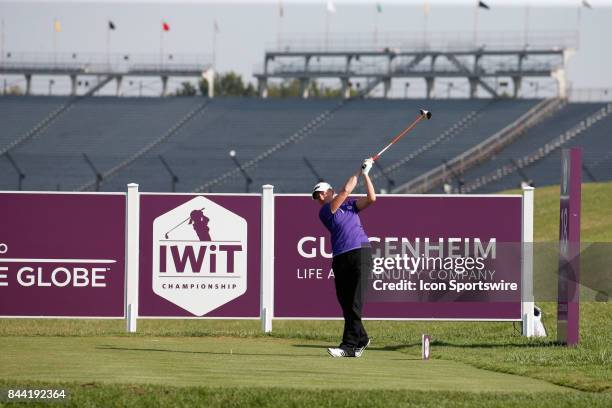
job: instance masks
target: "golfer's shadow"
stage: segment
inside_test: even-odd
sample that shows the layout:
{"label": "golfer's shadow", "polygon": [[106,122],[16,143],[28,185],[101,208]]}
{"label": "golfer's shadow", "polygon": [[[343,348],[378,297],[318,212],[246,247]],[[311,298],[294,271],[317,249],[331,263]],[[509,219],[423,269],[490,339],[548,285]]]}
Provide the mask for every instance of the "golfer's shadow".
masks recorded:
{"label": "golfer's shadow", "polygon": [[293,354],[269,353],[256,353],[230,352],[197,351],[178,350],[149,348],[120,347],[112,345],[99,345],[94,348],[101,350],[128,351],[156,352],[167,353],[192,354],[213,355],[227,355],[250,356],[276,356],[296,358],[297,357],[322,357],[318,354],[297,355]]}
{"label": "golfer's shadow", "polygon": [[[404,344],[381,346],[369,346],[366,351],[398,351],[404,349],[406,349],[417,346],[420,346],[420,343],[408,343]],[[292,347],[309,348],[326,348],[330,347],[329,345],[309,344],[293,344]]]}

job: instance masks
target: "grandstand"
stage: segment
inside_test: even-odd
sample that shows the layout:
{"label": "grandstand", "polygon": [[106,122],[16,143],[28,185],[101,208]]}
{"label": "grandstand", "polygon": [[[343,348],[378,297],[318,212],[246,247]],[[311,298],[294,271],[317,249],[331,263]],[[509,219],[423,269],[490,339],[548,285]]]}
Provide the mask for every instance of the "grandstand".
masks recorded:
{"label": "grandstand", "polygon": [[[462,180],[465,184],[461,190],[465,192],[493,192],[502,189],[515,188],[523,182],[538,186],[558,183],[560,176],[560,154],[558,148],[579,146],[583,148],[583,178],[584,182],[609,180],[612,167],[612,142],[610,136],[612,125],[612,106],[601,103],[576,103],[565,105],[553,116],[526,132],[524,136],[486,162],[462,175]],[[545,156],[538,160],[530,159],[539,155]],[[561,144],[560,139],[567,139]]]}
{"label": "grandstand", "polygon": [[[578,45],[576,32],[532,32],[528,39],[520,33],[388,33],[372,42],[368,34],[288,36],[265,50],[263,64],[254,72],[261,98],[213,97],[214,86],[208,86],[208,97],[122,97],[123,77],[160,77],[162,86],[158,95],[167,95],[169,77],[205,79],[211,85],[214,81],[214,56],[166,53],[155,55],[119,53],[7,53],[0,66],[0,74],[23,76],[26,82],[25,96],[0,96],[0,188],[25,190],[122,191],[127,183],[138,182],[142,191],[227,192],[256,191],[263,184],[273,184],[278,192],[294,193],[309,191],[313,183],[323,178],[338,187],[363,158],[369,157],[414,119],[420,107],[433,111],[434,118],[418,127],[379,160],[371,175],[380,191],[402,193],[458,192],[463,193],[492,192],[529,183],[537,186],[558,183],[559,148],[578,144],[585,148],[585,175],[591,180],[612,180],[611,143],[608,133],[611,107],[603,103],[569,103],[567,98],[566,63]],[[70,94],[59,97],[31,96],[32,76],[52,75],[70,78]],[[426,99],[371,98],[381,87],[385,97],[401,80],[424,82]],[[436,80],[458,79],[467,85],[469,99],[434,99]],[[526,95],[521,84],[531,78],[554,81],[557,94],[549,99],[518,98]],[[278,78],[298,82],[302,98],[267,99],[269,81]],[[307,99],[312,82],[331,79],[340,80],[342,99]],[[96,75],[99,80],[82,94],[77,91],[78,78]],[[98,91],[114,82],[117,96],[94,96]]]}
{"label": "grandstand", "polygon": [[[571,103],[561,100],[547,101],[528,99],[323,99],[268,99],[229,97],[215,98],[163,98],[2,96],[0,100],[0,152],[11,155],[0,158],[0,189],[11,190],[18,189],[19,176],[14,163],[25,176],[22,188],[26,190],[85,190],[122,191],[129,182],[139,182],[143,191],[172,191],[172,178],[159,157],[164,159],[178,179],[176,191],[242,192],[248,187],[255,192],[264,183],[274,184],[279,192],[307,192],[319,176],[338,186],[361,159],[370,156],[414,118],[419,108],[426,107],[434,113],[434,120],[423,124],[382,157],[373,174],[378,188],[404,192],[402,186],[424,174],[449,163],[466,151],[485,142],[501,131],[516,130],[515,135],[472,168],[448,165],[448,182],[459,192],[490,192],[515,187],[527,179],[537,186],[559,183],[559,147],[578,145],[584,147],[585,180],[612,180],[611,106],[603,103]],[[252,181],[250,187],[229,155],[229,150],[236,150],[236,157]],[[524,129],[520,126],[526,116],[535,123]],[[426,192],[442,192],[442,184],[430,187]],[[306,158],[318,176],[304,163]],[[551,107],[547,110],[539,109],[544,104]]]}

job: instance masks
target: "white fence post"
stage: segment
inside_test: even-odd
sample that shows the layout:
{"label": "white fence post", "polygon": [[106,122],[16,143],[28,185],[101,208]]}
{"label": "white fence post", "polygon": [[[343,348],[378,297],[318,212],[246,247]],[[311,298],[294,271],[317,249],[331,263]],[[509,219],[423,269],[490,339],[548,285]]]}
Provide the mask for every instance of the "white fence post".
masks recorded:
{"label": "white fence post", "polygon": [[523,187],[522,210],[522,223],[521,264],[521,305],[522,327],[522,335],[528,337],[534,337],[534,307],[535,305],[533,295],[533,241],[534,203],[534,188],[529,186]]}
{"label": "white fence post", "polygon": [[262,190],[261,215],[261,297],[260,301],[261,307],[260,313],[262,324],[262,330],[266,333],[272,332],[272,319],[274,315],[274,197],[272,185],[263,185]]}
{"label": "white fence post", "polygon": [[126,270],[125,291],[126,325],[126,331],[130,333],[135,333],[137,328],[138,306],[139,266],[139,199],[138,184],[130,183],[127,187],[126,218],[126,243],[125,266]]}

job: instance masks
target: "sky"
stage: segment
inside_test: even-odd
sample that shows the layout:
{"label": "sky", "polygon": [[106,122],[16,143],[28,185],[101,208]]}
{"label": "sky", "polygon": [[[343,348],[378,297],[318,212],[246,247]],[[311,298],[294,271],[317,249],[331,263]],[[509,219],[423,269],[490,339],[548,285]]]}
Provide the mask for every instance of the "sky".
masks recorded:
{"label": "sky", "polygon": [[[326,1],[229,1],[221,2],[199,1],[166,1],[150,2],[138,0],[126,1],[0,1],[0,18],[3,22],[3,47],[5,52],[54,53],[87,52],[105,54],[107,47],[107,21],[112,20],[116,27],[110,38],[111,53],[146,54],[159,55],[161,21],[167,21],[171,30],[163,35],[163,51],[178,54],[213,54],[214,20],[219,30],[216,35],[215,60],[218,72],[236,71],[249,81],[255,82],[252,72],[263,63],[264,50],[275,45],[279,38],[284,41],[304,35],[323,35],[328,22],[330,35],[352,37],[373,35],[376,29],[381,37],[390,32],[406,34],[422,33],[424,25],[424,1],[333,1],[336,12],[328,15]],[[607,39],[612,38],[612,1],[588,0],[592,8],[581,6],[582,0],[491,0],[485,1],[492,9],[478,11],[478,35],[489,33],[522,36],[527,25],[528,35],[574,33],[579,29],[580,47],[568,62],[568,76],[573,88],[612,88],[612,53],[605,51]],[[474,1],[430,0],[427,24],[429,33],[472,33],[474,25]],[[34,80],[35,92],[47,93],[49,78],[39,77]],[[68,78],[56,78],[54,92],[67,92]],[[143,85],[144,94],[157,92],[156,78]],[[61,21],[61,32],[54,34],[53,20]],[[134,93],[139,84],[124,84],[127,91]],[[23,86],[22,78],[10,77],[9,82]],[[393,96],[400,96],[404,88],[395,86]],[[409,91],[418,93],[423,87],[416,83]],[[283,7],[283,18],[279,17],[279,4]],[[381,5],[382,12],[376,12],[376,3]]]}

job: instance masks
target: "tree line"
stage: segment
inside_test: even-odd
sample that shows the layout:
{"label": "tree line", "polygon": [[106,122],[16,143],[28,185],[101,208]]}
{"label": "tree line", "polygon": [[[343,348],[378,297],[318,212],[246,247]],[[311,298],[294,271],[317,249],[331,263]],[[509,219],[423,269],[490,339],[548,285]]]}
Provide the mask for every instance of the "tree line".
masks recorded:
{"label": "tree line", "polygon": [[[232,71],[221,74],[215,74],[214,91],[214,96],[241,96],[250,97],[257,96],[257,90],[251,82],[245,83],[241,75]],[[276,83],[268,83],[268,97],[275,98],[300,97],[300,81],[296,79],[292,79]],[[186,81],[181,83],[180,87],[176,89],[174,95],[183,97],[204,96],[208,96],[208,82],[203,78],[195,85],[191,82]],[[340,87],[333,87],[327,86],[312,80],[309,86],[309,96],[316,98],[338,98],[342,96],[342,91]],[[356,96],[357,91],[351,88],[351,96]]]}

